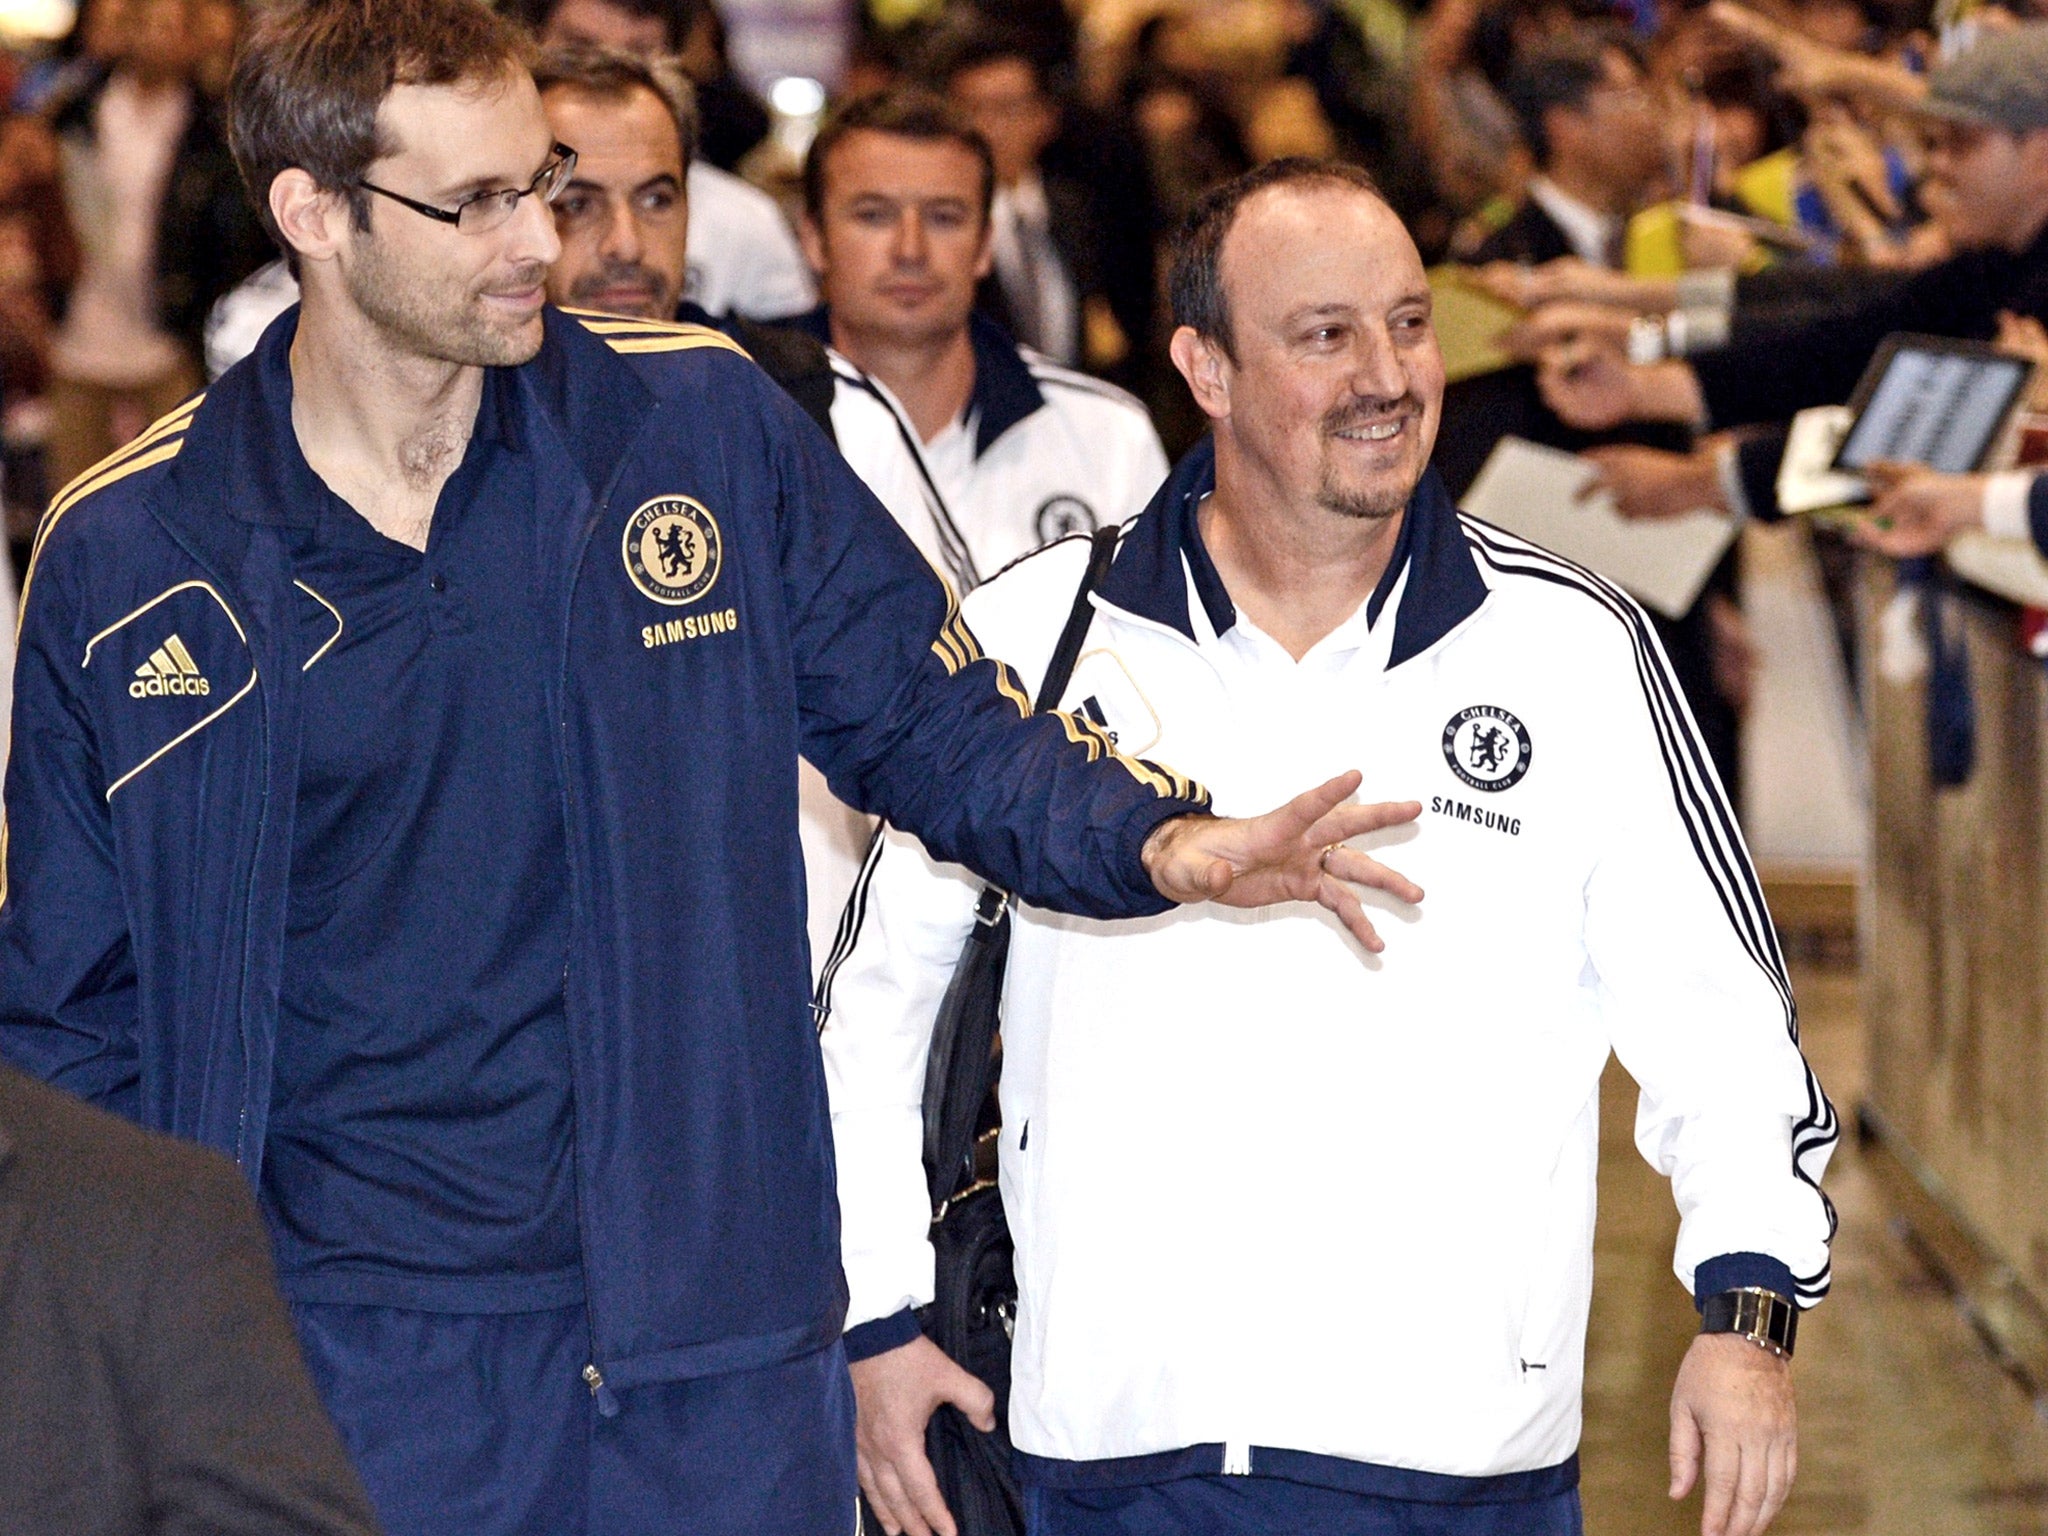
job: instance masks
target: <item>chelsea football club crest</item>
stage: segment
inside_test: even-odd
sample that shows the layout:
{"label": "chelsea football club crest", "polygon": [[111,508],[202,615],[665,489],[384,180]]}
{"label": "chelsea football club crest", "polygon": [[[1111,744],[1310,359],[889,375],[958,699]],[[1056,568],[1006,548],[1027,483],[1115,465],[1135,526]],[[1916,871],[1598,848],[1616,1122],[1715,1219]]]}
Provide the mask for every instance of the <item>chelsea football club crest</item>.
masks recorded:
{"label": "chelsea football club crest", "polygon": [[1076,532],[1094,532],[1101,524],[1093,509],[1084,499],[1070,494],[1059,494],[1048,498],[1037,508],[1034,518],[1034,528],[1039,543],[1049,543]]}
{"label": "chelsea football club crest", "polygon": [[641,593],[659,603],[676,607],[693,603],[710,591],[718,577],[722,560],[722,542],[717,523],[707,508],[689,496],[667,495],[644,502],[626,523],[621,554],[630,579]]}
{"label": "chelsea football club crest", "polygon": [[1443,730],[1442,747],[1447,764],[1462,782],[1479,791],[1496,792],[1511,788],[1527,773],[1532,751],[1530,732],[1516,716],[1500,707],[1483,705],[1464,708],[1452,717]]}

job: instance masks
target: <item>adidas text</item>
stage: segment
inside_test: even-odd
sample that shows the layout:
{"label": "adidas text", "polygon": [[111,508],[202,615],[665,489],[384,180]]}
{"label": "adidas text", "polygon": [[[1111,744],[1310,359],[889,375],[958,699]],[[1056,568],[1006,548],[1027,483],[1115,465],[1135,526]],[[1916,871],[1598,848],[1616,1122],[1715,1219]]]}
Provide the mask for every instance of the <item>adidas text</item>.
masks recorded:
{"label": "adidas text", "polygon": [[180,637],[173,633],[136,669],[128,690],[132,698],[179,696],[207,696],[210,692],[210,684]]}
{"label": "adidas text", "polygon": [[210,692],[210,681],[204,677],[189,678],[183,676],[153,677],[139,678],[130,683],[128,691],[133,698],[173,696],[207,696]]}

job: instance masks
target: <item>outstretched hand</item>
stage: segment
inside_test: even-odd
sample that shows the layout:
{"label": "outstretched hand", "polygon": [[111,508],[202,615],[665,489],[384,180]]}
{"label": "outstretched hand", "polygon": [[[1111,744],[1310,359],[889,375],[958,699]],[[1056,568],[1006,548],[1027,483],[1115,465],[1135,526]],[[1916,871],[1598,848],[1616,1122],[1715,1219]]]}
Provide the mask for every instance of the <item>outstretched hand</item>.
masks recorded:
{"label": "outstretched hand", "polygon": [[1421,902],[1424,892],[1405,877],[1358,850],[1341,845],[1349,839],[1413,821],[1422,813],[1419,801],[1347,804],[1362,778],[1355,769],[1299,795],[1270,813],[1245,819],[1187,816],[1161,823],[1144,846],[1143,859],[1159,893],[1178,903],[1210,901],[1247,908],[1289,901],[1314,901],[1333,912],[1370,953],[1384,950],[1354,886],[1370,887],[1410,904]]}

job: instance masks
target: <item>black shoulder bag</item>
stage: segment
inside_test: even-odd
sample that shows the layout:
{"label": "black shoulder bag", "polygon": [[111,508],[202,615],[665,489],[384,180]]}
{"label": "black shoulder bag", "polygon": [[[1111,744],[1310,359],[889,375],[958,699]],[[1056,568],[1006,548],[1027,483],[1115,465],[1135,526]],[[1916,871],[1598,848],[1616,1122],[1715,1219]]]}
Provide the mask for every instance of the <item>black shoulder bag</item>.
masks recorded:
{"label": "black shoulder bag", "polygon": [[[1007,1421],[1011,1347],[1017,1300],[1011,1239],[996,1182],[995,1140],[1000,1118],[994,1103],[1002,991],[1011,935],[1009,894],[991,884],[980,893],[975,923],[937,1013],[923,1094],[923,1157],[934,1214],[930,1234],[936,1254],[935,1300],[917,1314],[926,1337],[995,1392],[997,1429],[984,1435],[953,1407],[940,1406],[927,1428],[927,1448],[941,1491],[963,1536],[1020,1536],[1024,1529],[1021,1498],[1011,1466]],[[1054,707],[1067,686],[1092,620],[1090,596],[1109,570],[1119,532],[1113,525],[1093,534],[1090,561],[1034,702],[1038,713]]]}

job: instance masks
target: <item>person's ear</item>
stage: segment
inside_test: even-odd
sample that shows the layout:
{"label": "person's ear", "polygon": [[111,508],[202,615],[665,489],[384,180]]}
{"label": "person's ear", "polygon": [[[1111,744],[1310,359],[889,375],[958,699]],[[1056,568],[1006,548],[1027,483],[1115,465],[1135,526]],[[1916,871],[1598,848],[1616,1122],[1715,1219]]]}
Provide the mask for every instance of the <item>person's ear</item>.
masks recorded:
{"label": "person's ear", "polygon": [[980,244],[974,271],[975,278],[978,283],[988,278],[994,269],[993,240],[993,214],[992,207],[983,213]]}
{"label": "person's ear", "polygon": [[828,266],[822,231],[807,209],[798,216],[796,230],[803,255],[814,276],[822,281]]}
{"label": "person's ear", "polygon": [[268,195],[269,209],[284,239],[302,261],[330,261],[354,231],[348,195],[321,188],[305,170],[293,167],[280,171],[272,180]]}
{"label": "person's ear", "polygon": [[1542,113],[1543,133],[1549,151],[1544,160],[1553,164],[1561,157],[1569,157],[1580,148],[1588,124],[1584,112],[1565,106],[1552,106]]}
{"label": "person's ear", "polygon": [[2048,129],[2039,129],[2021,136],[2019,140],[2020,159],[2034,188],[2048,190]]}
{"label": "person's ear", "polygon": [[1189,326],[1177,327],[1170,340],[1169,351],[1172,362],[1183,377],[1197,406],[1212,420],[1226,419],[1230,413],[1230,361],[1217,343]]}

